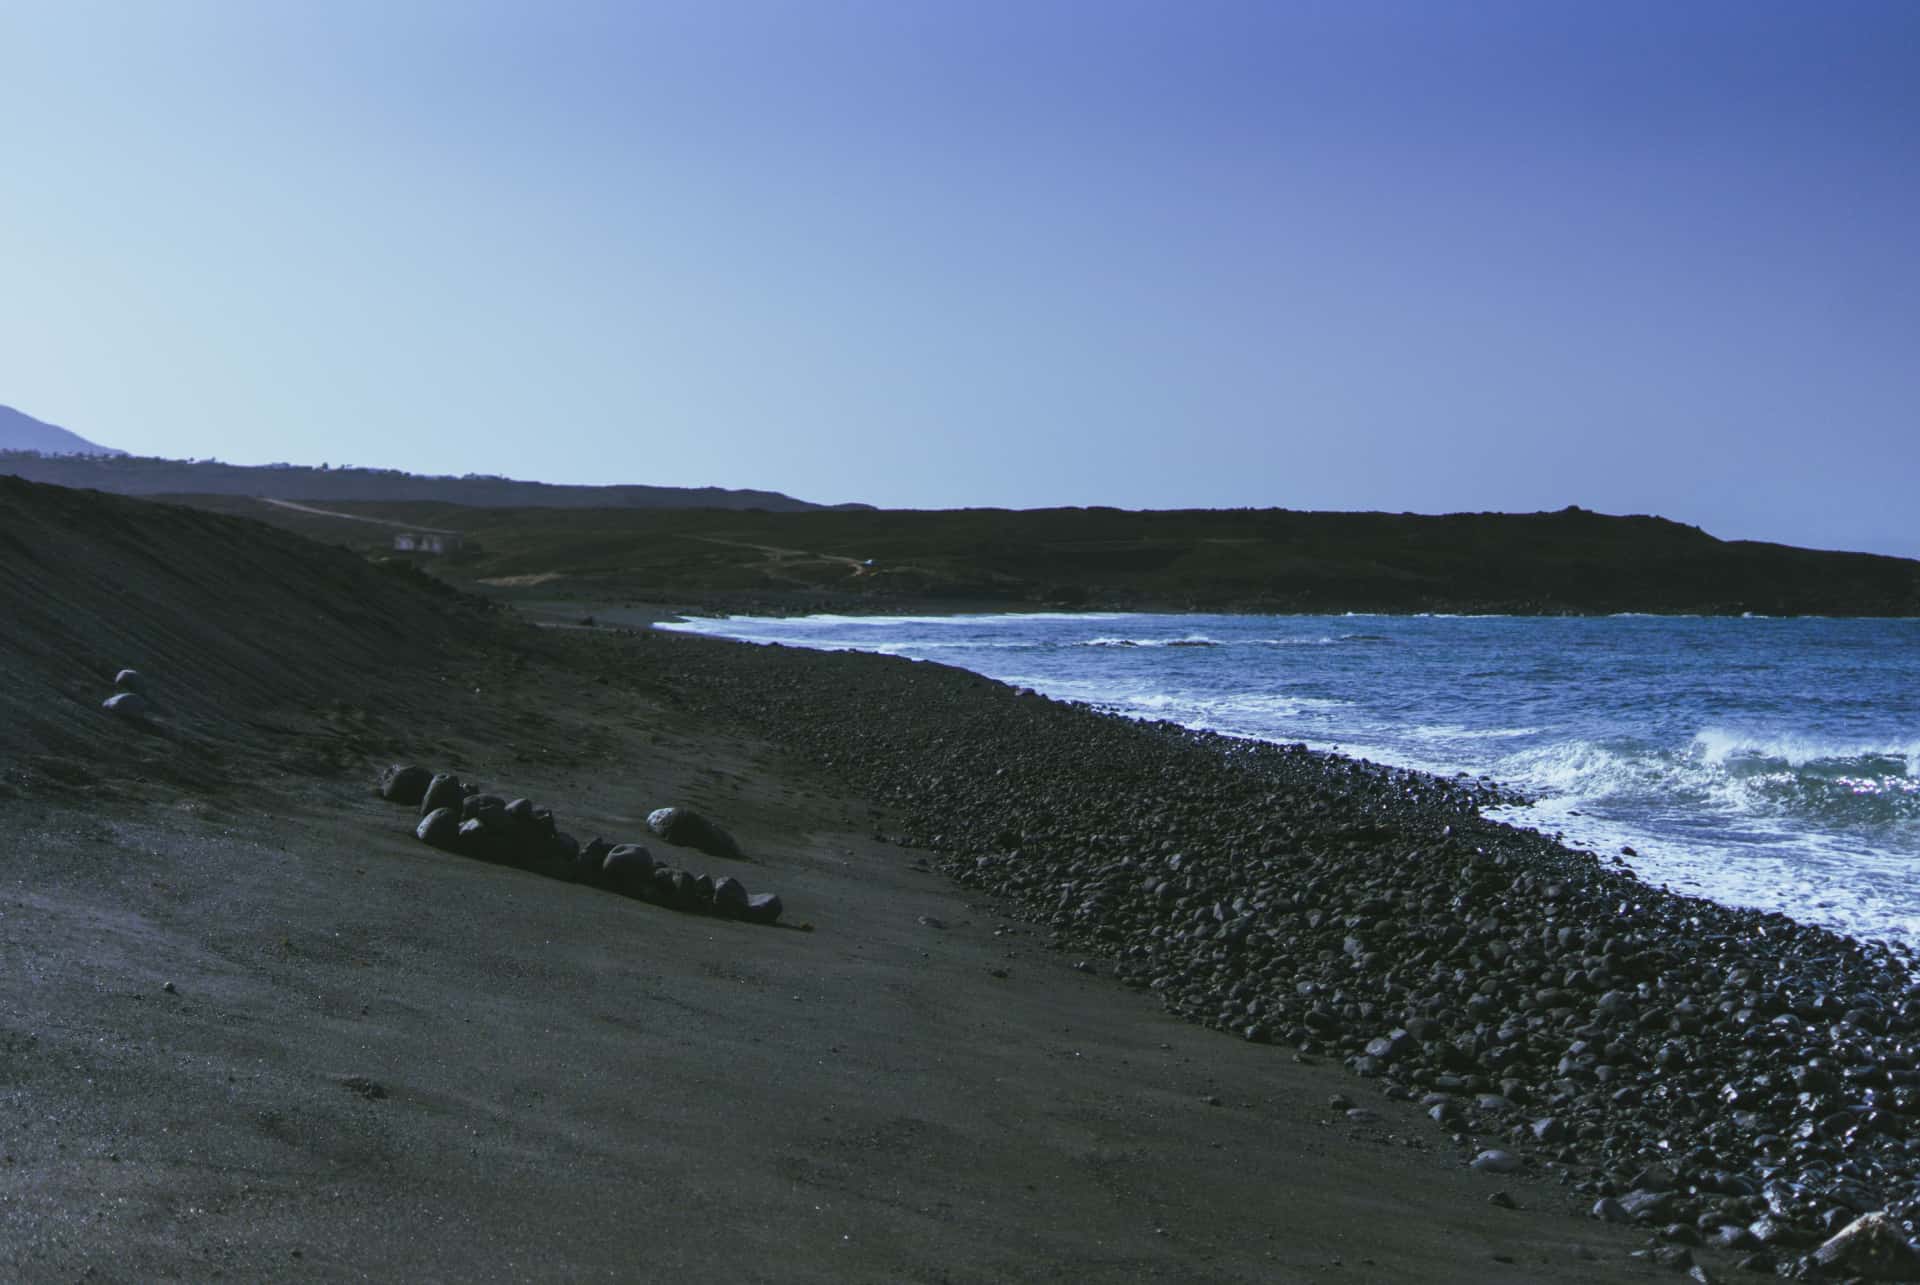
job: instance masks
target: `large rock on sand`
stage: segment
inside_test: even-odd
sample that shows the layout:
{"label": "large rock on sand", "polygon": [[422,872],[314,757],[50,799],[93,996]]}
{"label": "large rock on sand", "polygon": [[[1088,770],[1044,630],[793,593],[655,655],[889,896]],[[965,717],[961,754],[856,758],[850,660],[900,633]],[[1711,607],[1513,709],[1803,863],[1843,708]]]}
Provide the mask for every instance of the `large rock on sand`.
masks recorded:
{"label": "large rock on sand", "polygon": [[616,846],[601,837],[596,837],[580,848],[574,861],[570,875],[573,881],[599,887],[604,879],[603,865],[606,857]]}
{"label": "large rock on sand", "polygon": [[520,833],[541,839],[550,838],[556,833],[556,823],[551,809],[537,806],[525,798],[517,798],[506,804],[505,813],[508,822]]}
{"label": "large rock on sand", "polygon": [[647,821],[649,829],[666,842],[681,846],[688,846],[711,855],[726,858],[738,858],[741,854],[737,843],[728,833],[702,815],[684,807],[670,806],[658,809],[649,814]]}
{"label": "large rock on sand", "polygon": [[747,922],[758,924],[772,924],[778,920],[783,911],[783,905],[778,895],[769,893],[751,895],[748,899],[746,907],[740,917]]}
{"label": "large rock on sand", "polygon": [[440,773],[433,776],[422,795],[420,808],[422,817],[443,806],[453,808],[457,815],[465,798],[474,792],[453,775],[448,773]]}
{"label": "large rock on sand", "polygon": [[447,851],[455,851],[458,845],[461,824],[458,814],[453,808],[441,807],[430,812],[418,823],[415,833],[418,839],[436,848]]}
{"label": "large rock on sand", "polygon": [[714,913],[725,918],[740,918],[749,905],[749,897],[745,887],[738,879],[728,876],[714,882],[712,898]]}
{"label": "large rock on sand", "polygon": [[580,852],[580,844],[571,834],[557,833],[544,840],[536,840],[536,859],[529,867],[537,872],[564,881],[571,881],[574,876],[575,863]]}
{"label": "large rock on sand", "polygon": [[462,820],[478,820],[490,828],[505,829],[508,825],[506,800],[499,795],[481,793],[470,795],[461,802]]}
{"label": "large rock on sand", "polygon": [[603,858],[601,883],[606,887],[625,896],[642,897],[651,892],[655,863],[648,849],[638,844],[617,844]]}
{"label": "large rock on sand", "polygon": [[416,765],[394,763],[381,770],[377,779],[376,794],[387,801],[410,806],[419,804],[434,776],[427,768]]}
{"label": "large rock on sand", "polygon": [[1920,1281],[1920,1257],[1899,1228],[1884,1212],[1873,1212],[1857,1218],[1807,1256],[1825,1273],[1876,1281]]}

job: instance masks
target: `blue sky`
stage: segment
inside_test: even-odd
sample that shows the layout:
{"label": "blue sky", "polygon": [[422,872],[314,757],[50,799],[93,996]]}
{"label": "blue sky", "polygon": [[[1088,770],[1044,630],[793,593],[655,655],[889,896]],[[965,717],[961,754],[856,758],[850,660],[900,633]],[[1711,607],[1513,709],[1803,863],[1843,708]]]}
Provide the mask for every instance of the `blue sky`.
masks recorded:
{"label": "blue sky", "polygon": [[1660,512],[1722,536],[1920,554],[1920,4],[1852,2],[1338,2],[813,0],[808,3],[0,2],[0,401],[132,452],[241,461],[322,461],[574,481],[770,487],[813,499],[918,507],[1050,504]]}

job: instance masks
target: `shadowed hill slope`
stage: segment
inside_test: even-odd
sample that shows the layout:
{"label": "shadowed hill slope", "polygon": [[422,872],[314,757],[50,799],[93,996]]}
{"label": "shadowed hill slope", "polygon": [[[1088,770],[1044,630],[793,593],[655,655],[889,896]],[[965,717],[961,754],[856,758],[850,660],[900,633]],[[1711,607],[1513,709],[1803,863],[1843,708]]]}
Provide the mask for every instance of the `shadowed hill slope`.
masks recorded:
{"label": "shadowed hill slope", "polygon": [[[430,668],[450,647],[492,628],[479,605],[404,566],[378,567],[346,549],[323,546],[262,524],[197,511],[0,477],[0,758],[36,764],[56,777],[131,766],[163,776],[207,767],[238,745],[271,746],[277,711],[345,700],[369,705],[375,688],[395,686]],[[121,667],[140,669],[151,682],[154,718],[134,723],[101,710]]]}
{"label": "shadowed hill slope", "polygon": [[[1700,529],[1657,517],[1617,517],[1573,508],[1553,513],[1424,515],[1263,510],[1131,511],[1096,509],[748,513],[591,510],[465,509],[449,505],[340,505],[341,512],[460,530],[469,544],[462,556],[429,567],[457,583],[494,582],[495,590],[594,600],[623,596],[673,602],[709,596],[715,606],[886,610],[890,604],[933,603],[1015,609],[1034,605],[1273,612],[1434,612],[1920,615],[1920,561],[1718,540]],[[258,515],[314,537],[370,547],[391,544],[391,531],[364,522],[264,511]],[[238,506],[214,497],[186,497],[185,502]]]}

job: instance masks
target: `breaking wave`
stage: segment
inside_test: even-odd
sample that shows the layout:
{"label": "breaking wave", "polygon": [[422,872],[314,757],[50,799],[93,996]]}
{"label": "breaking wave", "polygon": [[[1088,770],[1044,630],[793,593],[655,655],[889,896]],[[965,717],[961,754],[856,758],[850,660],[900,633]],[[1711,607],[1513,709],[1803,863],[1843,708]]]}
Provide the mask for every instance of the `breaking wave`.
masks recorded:
{"label": "breaking wave", "polygon": [[1499,815],[1616,856],[1626,847],[1644,877],[1868,936],[1920,935],[1920,716],[1920,621],[1790,620],[1764,622],[1664,616],[1564,619],[1464,616],[1257,617],[1031,613],[1016,616],[748,618],[683,622],[680,628],[767,642],[931,658],[1119,714],[1336,751],[1435,773],[1491,776],[1534,800]]}

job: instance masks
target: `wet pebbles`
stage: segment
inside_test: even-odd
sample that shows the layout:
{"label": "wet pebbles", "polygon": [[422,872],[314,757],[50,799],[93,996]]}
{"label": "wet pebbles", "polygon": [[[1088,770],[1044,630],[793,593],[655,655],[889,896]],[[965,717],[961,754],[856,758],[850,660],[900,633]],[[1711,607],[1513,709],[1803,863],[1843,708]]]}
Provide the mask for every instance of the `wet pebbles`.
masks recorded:
{"label": "wet pebbles", "polygon": [[1052,931],[1055,947],[1109,960],[1103,969],[1186,1017],[1237,1037],[1340,1058],[1358,1075],[1425,1104],[1438,1129],[1486,1171],[1548,1170],[1593,1200],[1595,1217],[1641,1224],[1672,1249],[1703,1242],[1746,1255],[1746,1264],[1820,1270],[1808,1252],[1875,1210],[1887,1213],[1853,1238],[1905,1271],[1920,1196],[1920,999],[1901,957],[1780,915],[1733,909],[1645,884],[1628,871],[1479,815],[1500,793],[1486,781],[1437,778],[1308,750],[1135,722],[1027,695],[960,670],[890,658],[682,640],[646,649],[647,676],[700,719],[750,728],[805,755],[890,812],[898,842],[932,851],[943,870]]}

